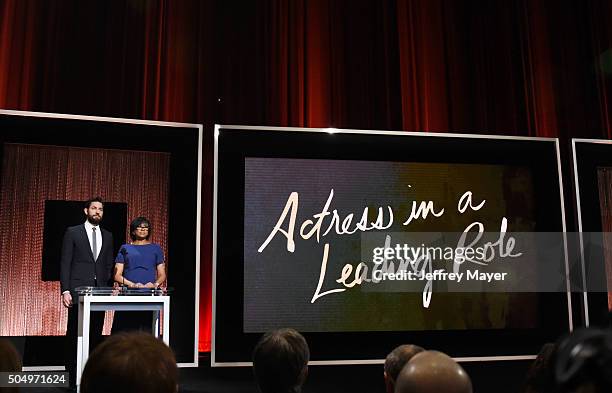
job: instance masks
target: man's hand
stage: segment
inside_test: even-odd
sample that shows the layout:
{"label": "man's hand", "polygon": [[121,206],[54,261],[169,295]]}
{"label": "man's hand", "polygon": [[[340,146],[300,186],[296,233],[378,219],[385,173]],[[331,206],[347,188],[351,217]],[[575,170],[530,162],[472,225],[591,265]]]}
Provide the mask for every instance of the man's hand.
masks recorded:
{"label": "man's hand", "polygon": [[152,282],[148,282],[143,286],[146,288],[154,288],[156,287],[155,284],[151,283]]}
{"label": "man's hand", "polygon": [[68,308],[71,307],[72,307],[72,297],[70,293],[71,292],[66,292],[62,294],[62,302],[64,306]]}

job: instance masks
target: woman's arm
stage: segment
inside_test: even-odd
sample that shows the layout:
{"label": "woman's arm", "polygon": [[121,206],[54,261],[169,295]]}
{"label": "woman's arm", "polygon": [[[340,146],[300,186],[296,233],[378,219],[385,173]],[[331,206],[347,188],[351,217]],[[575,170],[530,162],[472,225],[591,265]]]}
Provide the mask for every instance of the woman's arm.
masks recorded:
{"label": "woman's arm", "polygon": [[158,287],[163,284],[166,280],[165,264],[161,263],[156,266],[157,274],[157,278],[155,282],[155,287]]}
{"label": "woman's arm", "polygon": [[124,264],[122,263],[116,263],[115,266],[115,271],[114,278],[115,282],[116,282],[122,285],[125,285],[130,288],[138,288],[142,287],[142,284],[136,283],[133,282],[127,279],[123,276]]}

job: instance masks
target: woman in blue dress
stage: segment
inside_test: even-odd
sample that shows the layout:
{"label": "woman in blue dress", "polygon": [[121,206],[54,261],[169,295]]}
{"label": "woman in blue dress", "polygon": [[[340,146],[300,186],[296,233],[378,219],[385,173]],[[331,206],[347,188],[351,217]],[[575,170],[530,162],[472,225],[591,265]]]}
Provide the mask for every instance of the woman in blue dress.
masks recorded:
{"label": "woman in blue dress", "polygon": [[150,222],[146,217],[138,217],[130,223],[130,231],[131,243],[122,245],[118,254],[115,260],[115,274],[114,278],[116,282],[129,288],[157,288],[165,281],[166,277],[164,259],[163,253],[161,247],[157,244],[149,242],[152,230]]}
{"label": "woman in blue dress", "polygon": [[[114,279],[118,284],[133,288],[157,288],[166,281],[164,253],[158,244],[149,242],[152,230],[150,221],[144,217],[138,217],[130,223],[130,231],[131,243],[122,245],[115,260],[115,270]],[[116,312],[112,331],[139,330],[150,331],[152,324],[150,312]]]}

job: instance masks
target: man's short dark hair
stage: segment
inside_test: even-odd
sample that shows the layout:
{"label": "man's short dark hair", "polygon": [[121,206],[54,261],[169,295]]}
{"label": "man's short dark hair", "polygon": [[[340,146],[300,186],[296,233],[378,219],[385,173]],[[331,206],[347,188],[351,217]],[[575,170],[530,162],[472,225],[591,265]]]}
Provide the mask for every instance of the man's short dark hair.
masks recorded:
{"label": "man's short dark hair", "polygon": [[424,348],[416,345],[405,344],[397,347],[387,355],[384,365],[384,370],[386,373],[388,378],[390,378],[394,381],[396,381],[400,371],[409,360],[415,355],[420,352],[424,351]]}
{"label": "man's short dark hair", "polygon": [[280,329],[264,334],[256,345],[253,352],[253,369],[258,385],[263,393],[278,393],[299,392],[305,380],[310,353],[308,345],[304,337],[294,329]]}
{"label": "man's short dark hair", "polygon": [[104,203],[101,197],[97,196],[85,201],[84,206],[85,209],[89,209],[92,203],[97,202],[102,203],[100,204],[104,205]]}
{"label": "man's short dark hair", "polygon": [[142,225],[142,224],[146,224],[149,228],[148,233],[146,238],[147,240],[150,238],[152,231],[152,227],[150,222],[147,218],[143,217],[136,217],[130,224],[130,236],[132,240],[136,240],[134,233],[138,227]]}
{"label": "man's short dark hair", "polygon": [[178,384],[178,371],[174,354],[171,349],[160,340],[149,334],[138,332],[122,333],[111,336],[98,346],[89,358],[85,366],[82,377],[80,391],[84,393],[105,393],[109,392],[124,393],[142,392],[153,393],[176,393]]}

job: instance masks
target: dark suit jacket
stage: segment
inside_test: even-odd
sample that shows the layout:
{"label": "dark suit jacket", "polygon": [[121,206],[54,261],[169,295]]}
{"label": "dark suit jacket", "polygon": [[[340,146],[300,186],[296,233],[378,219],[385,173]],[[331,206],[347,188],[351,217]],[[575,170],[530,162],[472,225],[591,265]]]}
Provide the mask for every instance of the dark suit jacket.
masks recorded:
{"label": "dark suit jacket", "polygon": [[84,224],[68,227],[64,236],[60,264],[60,275],[61,291],[72,290],[80,286],[97,286],[109,286],[113,264],[113,238],[111,232],[100,227],[102,238],[102,246],[97,261],[94,261],[93,255]]}

